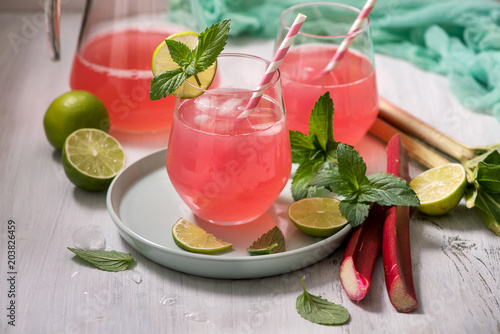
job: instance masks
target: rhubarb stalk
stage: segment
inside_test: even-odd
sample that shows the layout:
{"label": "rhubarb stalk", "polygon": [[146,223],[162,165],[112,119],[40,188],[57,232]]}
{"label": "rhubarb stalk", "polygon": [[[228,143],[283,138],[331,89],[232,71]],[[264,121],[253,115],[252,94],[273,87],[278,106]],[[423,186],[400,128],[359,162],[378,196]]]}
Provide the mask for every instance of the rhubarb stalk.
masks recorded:
{"label": "rhubarb stalk", "polygon": [[[388,209],[386,215],[383,230],[382,250],[386,285],[390,301],[398,312],[408,312],[416,308],[418,304],[414,288],[411,261],[409,219],[409,208],[402,206],[393,206]],[[408,156],[407,150],[402,146],[400,135],[395,135],[389,142],[387,146],[387,172],[395,175],[409,181]]]}
{"label": "rhubarb stalk", "polygon": [[339,272],[340,280],[343,288],[349,298],[356,301],[363,299],[366,295],[371,285],[371,278],[374,266],[381,247],[383,226],[385,214],[385,207],[374,204],[370,211],[369,215],[363,224],[356,229],[352,234],[346,247]]}

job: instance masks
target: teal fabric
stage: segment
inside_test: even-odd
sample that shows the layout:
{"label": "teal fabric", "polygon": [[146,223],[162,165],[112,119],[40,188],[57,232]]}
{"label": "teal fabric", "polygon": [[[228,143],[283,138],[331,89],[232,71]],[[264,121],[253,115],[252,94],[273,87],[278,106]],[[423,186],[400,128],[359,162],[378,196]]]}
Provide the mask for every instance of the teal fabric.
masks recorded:
{"label": "teal fabric", "polygon": [[[422,69],[446,75],[449,79],[450,88],[463,105],[472,110],[493,115],[500,121],[500,2],[493,0],[379,0],[370,16],[373,41],[376,52],[409,61]],[[277,35],[280,13],[288,7],[306,1],[294,0],[170,0],[171,9],[181,13],[178,17],[198,22],[200,29],[224,19],[232,19],[230,36],[251,35],[256,37],[273,38]],[[340,0],[336,1],[361,8],[366,0]]]}

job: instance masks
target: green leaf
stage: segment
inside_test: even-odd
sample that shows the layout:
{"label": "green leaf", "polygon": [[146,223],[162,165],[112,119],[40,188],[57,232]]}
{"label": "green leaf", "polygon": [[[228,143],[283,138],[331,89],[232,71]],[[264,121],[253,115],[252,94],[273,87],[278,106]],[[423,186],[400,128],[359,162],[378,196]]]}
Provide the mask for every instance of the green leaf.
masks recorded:
{"label": "green leaf", "polygon": [[151,82],[150,95],[150,100],[158,100],[167,96],[174,92],[189,76],[180,68],[164,72],[163,72],[153,77]]}
{"label": "green leaf", "polygon": [[193,58],[191,50],[188,46],[180,42],[173,40],[165,40],[165,44],[166,43],[169,50],[170,55],[173,61],[177,63],[181,68],[189,64]]}
{"label": "green leaf", "polygon": [[284,236],[279,228],[276,226],[269,231],[265,233],[259,238],[249,247],[247,249],[250,255],[257,255],[272,254],[277,253],[284,252],[286,248]]}
{"label": "green leaf", "polygon": [[482,188],[486,191],[490,193],[500,193],[500,165],[488,163],[484,162],[479,162],[477,167],[476,174],[476,180]]}
{"label": "green leaf", "polygon": [[371,202],[361,202],[357,196],[358,195],[352,195],[347,197],[340,202],[339,207],[341,212],[351,225],[351,226],[356,227],[361,225],[364,221],[368,215],[369,211],[371,207]]}
{"label": "green leaf", "polygon": [[327,168],[320,170],[317,174],[309,184],[313,186],[323,186],[327,188],[331,191],[341,196],[345,196],[349,195],[353,192],[351,186],[350,182],[345,181],[345,179],[340,175],[337,167],[332,168]]}
{"label": "green leaf", "polygon": [[475,202],[475,207],[478,211],[485,223],[487,227],[497,235],[500,236],[500,194],[490,194],[484,191],[480,190],[476,193]]}
{"label": "green leaf", "polygon": [[195,68],[198,74],[199,73],[205,70],[209,67],[216,61],[218,56],[225,47],[230,28],[230,20],[225,20],[211,26],[199,35],[198,40],[198,46],[193,52],[195,55]]}
{"label": "green leaf", "polygon": [[363,187],[361,193],[363,194],[370,195],[372,199],[371,201],[375,202],[381,205],[390,206],[419,206],[420,204],[419,200],[416,194],[406,181],[403,179],[387,173],[378,173],[370,175],[368,178],[369,182],[369,187]]}
{"label": "green leaf", "polygon": [[346,144],[339,144],[337,148],[337,154],[339,174],[345,181],[350,183],[351,189],[354,191],[358,189],[363,184],[368,182],[366,175],[365,177],[367,167],[364,161],[357,151],[351,146]]}
{"label": "green leaf", "polygon": [[302,278],[301,282],[303,289],[303,293],[296,298],[296,309],[300,316],[311,322],[324,325],[341,325],[346,323],[349,321],[350,317],[349,313],[345,307],[329,302],[329,301],[318,296],[313,295],[307,292],[304,282],[304,278]]}
{"label": "green leaf", "polygon": [[71,248],[68,247],[68,249],[79,257],[93,265],[97,268],[101,270],[113,272],[117,272],[122,271],[128,269],[134,260],[131,254],[114,251],[94,250],[86,250]]}
{"label": "green leaf", "polygon": [[320,157],[319,157],[306,161],[300,164],[296,171],[292,181],[291,187],[292,195],[295,201],[307,197],[308,193],[308,186],[310,182],[315,176],[317,172],[321,167],[324,163],[324,160]]}
{"label": "green leaf", "polygon": [[327,144],[330,139],[333,139],[333,119],[334,111],[333,102],[328,91],[324,95],[320,96],[312,110],[309,123],[309,135],[312,137],[316,136],[321,148],[325,151],[327,151]]}
{"label": "green leaf", "polygon": [[298,131],[289,131],[289,135],[290,139],[292,154],[292,163],[300,163],[309,160],[311,156],[315,154],[317,150],[312,141],[310,137]]}

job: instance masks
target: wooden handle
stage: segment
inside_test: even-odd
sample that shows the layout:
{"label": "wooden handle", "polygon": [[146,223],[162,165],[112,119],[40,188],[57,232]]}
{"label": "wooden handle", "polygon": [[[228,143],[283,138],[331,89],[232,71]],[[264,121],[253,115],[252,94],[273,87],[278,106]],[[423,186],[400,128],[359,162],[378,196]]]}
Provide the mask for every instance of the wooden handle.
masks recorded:
{"label": "wooden handle", "polygon": [[424,122],[382,98],[379,98],[379,117],[383,119],[402,131],[421,140],[428,145],[457,160],[458,161],[470,160],[476,156],[475,150],[450,137],[428,124]]}
{"label": "wooden handle", "polygon": [[407,135],[403,133],[385,121],[377,117],[369,132],[381,140],[387,142],[396,134],[400,134],[402,143],[406,148],[410,157],[425,167],[431,168],[450,163],[450,161]]}

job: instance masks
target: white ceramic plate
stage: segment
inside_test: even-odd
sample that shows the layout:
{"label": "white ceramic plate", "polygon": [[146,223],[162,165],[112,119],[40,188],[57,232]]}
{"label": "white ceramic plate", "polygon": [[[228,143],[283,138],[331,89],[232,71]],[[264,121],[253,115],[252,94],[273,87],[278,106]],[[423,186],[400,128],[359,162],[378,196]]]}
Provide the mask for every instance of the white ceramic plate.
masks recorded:
{"label": "white ceramic plate", "polygon": [[[111,216],[121,235],[134,249],[151,260],[166,267],[190,274],[207,277],[229,279],[241,279],[265,277],[294,271],[317,262],[332,253],[343,241],[352,228],[348,225],[330,238],[316,238],[308,236],[297,229],[289,220],[286,211],[292,200],[289,182],[277,200],[263,216],[253,222],[238,226],[228,227],[214,225],[195,217],[182,201],[171,184],[165,166],[166,148],[148,156],[134,163],[121,172],[112,183],[107,194],[107,206]],[[171,227],[181,217],[188,219],[218,237],[233,244],[233,250],[215,255],[196,254],[182,250],[175,244],[171,235]],[[257,256],[249,256],[246,250],[256,239],[276,225],[280,228],[285,238],[287,251],[283,253]]]}

